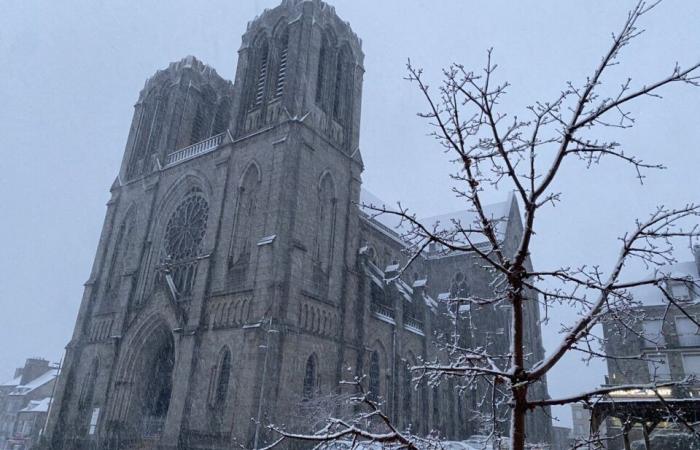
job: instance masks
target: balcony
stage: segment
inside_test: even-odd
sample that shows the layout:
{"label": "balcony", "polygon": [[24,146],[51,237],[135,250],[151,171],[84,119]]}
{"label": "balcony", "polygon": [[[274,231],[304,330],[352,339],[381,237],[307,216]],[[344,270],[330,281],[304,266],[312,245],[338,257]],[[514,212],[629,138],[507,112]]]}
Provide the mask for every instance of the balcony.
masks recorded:
{"label": "balcony", "polygon": [[418,331],[422,334],[424,330],[423,326],[423,322],[414,317],[410,316],[405,316],[404,319],[404,326],[409,329],[413,330]]}
{"label": "balcony", "polygon": [[371,312],[380,317],[386,319],[394,324],[395,315],[394,311],[389,307],[375,302],[371,302],[370,305]]}
{"label": "balcony", "polygon": [[211,151],[217,148],[223,141],[225,133],[220,133],[209,138],[171,153],[166,156],[165,166],[168,167]]}

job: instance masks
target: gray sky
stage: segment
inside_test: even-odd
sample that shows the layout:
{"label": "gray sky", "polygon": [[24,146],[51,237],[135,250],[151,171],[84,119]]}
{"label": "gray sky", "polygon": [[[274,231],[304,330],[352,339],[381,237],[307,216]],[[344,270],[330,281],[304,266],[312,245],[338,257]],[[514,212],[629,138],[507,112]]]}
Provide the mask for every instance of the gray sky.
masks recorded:
{"label": "gray sky", "polygon": [[[8,378],[27,356],[43,356],[57,362],[70,336],[102,225],[109,188],[118,171],[136,99],[146,77],[191,53],[215,68],[224,77],[233,79],[240,38],[248,21],[278,0],[152,1],[21,1],[4,2],[0,25],[0,319],[0,378]],[[513,83],[502,111],[525,116],[524,106],[555,97],[568,79],[579,83],[596,65],[633,2],[536,0],[510,1],[334,0],[337,11],[363,40],[366,55],[361,144],[365,163],[364,186],[385,200],[400,200],[423,217],[466,207],[450,193],[449,163],[426,133],[426,124],[414,115],[425,106],[416,88],[403,80],[408,56],[435,79],[443,66],[456,61],[476,70],[484,64],[486,48],[494,47],[500,77]],[[566,164],[556,187],[565,193],[562,204],[543,215],[533,252],[535,266],[544,269],[564,265],[599,264],[606,269],[618,251],[616,238],[660,203],[681,206],[698,198],[700,90],[679,86],[664,90],[664,100],[645,98],[635,104],[636,128],[616,135],[626,148],[651,161],[663,161],[670,169],[650,174],[641,188],[630,169],[612,161],[588,171],[580,164]],[[668,74],[676,60],[687,65],[700,58],[700,1],[668,0],[642,22],[648,31],[625,51],[622,64],[612,72],[611,83],[618,86],[628,74],[636,85]],[[587,367],[571,356],[548,378],[552,397],[603,383],[603,366]],[[575,317],[571,310],[554,310],[552,320],[543,327],[545,347],[554,348],[560,323]],[[507,189],[486,194],[488,201],[502,201]],[[569,410],[556,410],[556,415],[569,423]],[[679,259],[690,259],[688,248],[680,248]]]}

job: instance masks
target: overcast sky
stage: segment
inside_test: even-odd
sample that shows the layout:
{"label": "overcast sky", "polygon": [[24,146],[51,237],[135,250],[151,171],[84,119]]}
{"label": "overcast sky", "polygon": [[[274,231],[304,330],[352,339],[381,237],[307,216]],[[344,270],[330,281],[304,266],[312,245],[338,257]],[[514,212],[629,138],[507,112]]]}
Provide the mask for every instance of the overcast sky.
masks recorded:
{"label": "overcast sky", "polygon": [[[26,357],[41,356],[58,362],[69,339],[102,226],[109,187],[117,174],[137,97],[146,77],[191,53],[228,78],[233,79],[240,39],[248,21],[278,0],[162,1],[16,1],[3,2],[0,32],[0,379],[9,378]],[[442,67],[456,61],[476,70],[484,64],[486,48],[494,47],[501,79],[512,82],[502,111],[524,116],[527,104],[554,98],[567,81],[581,82],[597,63],[634,2],[537,0],[514,1],[432,0],[336,0],[332,3],[363,41],[366,56],[361,143],[365,167],[363,186],[387,201],[400,200],[423,217],[465,208],[450,192],[449,162],[426,135],[426,124],[414,115],[425,106],[415,87],[404,81],[406,59],[410,58],[435,79]],[[663,100],[644,98],[635,104],[636,127],[615,137],[646,160],[665,162],[669,170],[649,174],[642,188],[627,167],[612,161],[588,171],[580,164],[567,164],[555,187],[564,193],[562,204],[544,214],[533,248],[534,265],[545,270],[561,265],[599,264],[608,268],[617,252],[616,238],[660,203],[681,206],[698,198],[700,90],[677,85],[663,91]],[[700,1],[668,0],[642,22],[648,31],[626,50],[610,81],[615,85],[631,75],[635,86],[668,74],[676,60],[687,65],[700,58]],[[571,356],[548,379],[553,397],[603,383],[603,365],[588,367]],[[561,308],[543,328],[545,347],[555,347],[560,323],[572,320],[574,313]],[[488,201],[504,201],[508,189],[486,193]],[[563,408],[555,413],[568,425],[570,413]],[[681,261],[692,258],[688,248],[678,249]]]}

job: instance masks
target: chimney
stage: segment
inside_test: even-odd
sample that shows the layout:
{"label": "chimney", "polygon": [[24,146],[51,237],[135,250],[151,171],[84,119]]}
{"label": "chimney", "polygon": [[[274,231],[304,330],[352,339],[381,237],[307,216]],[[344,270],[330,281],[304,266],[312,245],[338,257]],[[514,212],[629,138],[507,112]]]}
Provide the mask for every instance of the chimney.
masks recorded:
{"label": "chimney", "polygon": [[37,358],[30,358],[26,360],[25,365],[22,369],[21,379],[20,384],[24,385],[32,381],[40,376],[46,372],[50,369],[48,361],[43,359]]}
{"label": "chimney", "polygon": [[696,271],[697,269],[696,277],[700,279],[700,244],[695,244],[693,247],[693,252],[696,265]]}

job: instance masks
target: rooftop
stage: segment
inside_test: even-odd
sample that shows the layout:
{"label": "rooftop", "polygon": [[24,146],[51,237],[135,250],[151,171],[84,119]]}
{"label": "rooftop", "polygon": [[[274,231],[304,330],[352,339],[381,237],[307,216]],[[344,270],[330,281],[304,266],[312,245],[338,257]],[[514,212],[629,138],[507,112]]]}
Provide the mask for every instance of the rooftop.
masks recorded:
{"label": "rooftop", "polygon": [[[458,231],[472,228],[479,229],[479,217],[475,210],[459,210],[453,212],[417,219],[422,224],[433,231],[446,234],[457,243],[466,243],[467,238],[473,244],[485,243],[488,239],[480,232],[462,233]],[[383,208],[390,210],[396,210],[395,205],[384,201],[369,191],[363,188],[360,197],[360,209],[370,221],[384,232],[390,232],[394,238],[398,238],[409,229],[406,223],[402,223],[401,218],[394,214],[381,214],[370,207]],[[515,199],[512,193],[506,201],[484,205],[484,211],[487,217],[495,223],[497,238],[502,239],[505,235],[512,205]]]}
{"label": "rooftop", "polygon": [[48,412],[49,405],[51,401],[51,397],[47,397],[39,400],[34,400],[30,401],[28,405],[24,408],[18,412]]}
{"label": "rooftop", "polygon": [[[647,279],[652,279],[662,277],[684,278],[695,283],[700,283],[700,276],[698,273],[698,267],[695,261],[686,261],[662,266],[653,271],[648,274]],[[667,304],[665,295],[659,287],[654,285],[645,285],[630,289],[630,292],[636,301],[640,302],[644,306],[655,306]],[[687,292],[689,296],[688,300],[693,300],[697,302],[699,299],[697,289],[694,296],[692,291]],[[666,291],[674,295],[676,294],[671,291]]]}
{"label": "rooftop", "polygon": [[10,395],[25,395],[37,389],[54,380],[58,375],[58,368],[52,368],[38,377],[26,384],[16,386],[15,390],[10,393]]}

